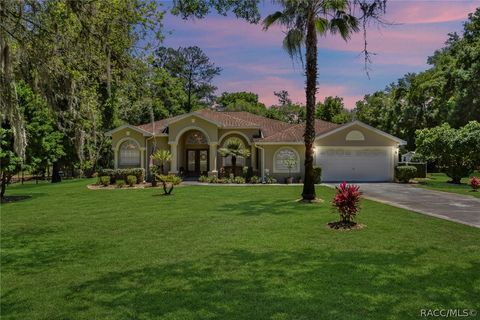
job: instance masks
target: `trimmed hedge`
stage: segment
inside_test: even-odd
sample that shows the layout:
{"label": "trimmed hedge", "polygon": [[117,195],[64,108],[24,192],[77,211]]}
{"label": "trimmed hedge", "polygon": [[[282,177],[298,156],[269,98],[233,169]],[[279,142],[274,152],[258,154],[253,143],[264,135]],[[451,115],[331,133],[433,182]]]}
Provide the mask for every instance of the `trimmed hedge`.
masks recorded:
{"label": "trimmed hedge", "polygon": [[426,178],[427,176],[427,164],[418,162],[419,163],[398,163],[398,166],[412,166],[416,167],[417,171],[415,178]]}
{"label": "trimmed hedge", "polygon": [[395,167],[395,177],[398,181],[406,183],[410,182],[409,181],[417,176],[417,168],[413,166],[399,166]]}
{"label": "trimmed hedge", "polygon": [[136,183],[142,183],[144,180],[145,174],[145,170],[142,168],[128,168],[124,169],[101,169],[98,171],[98,175],[101,176],[109,176],[112,184],[116,182],[117,179],[121,180],[128,181],[128,176],[135,176],[137,180]]}

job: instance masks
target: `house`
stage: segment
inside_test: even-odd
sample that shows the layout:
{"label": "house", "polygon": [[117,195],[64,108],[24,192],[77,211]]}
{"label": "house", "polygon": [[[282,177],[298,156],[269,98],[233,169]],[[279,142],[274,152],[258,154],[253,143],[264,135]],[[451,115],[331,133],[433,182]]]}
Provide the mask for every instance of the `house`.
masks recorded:
{"label": "house", "polygon": [[[256,174],[263,177],[269,175],[279,179],[289,176],[289,170],[294,177],[303,176],[304,168],[305,149],[303,140],[304,124],[290,124],[246,112],[220,112],[207,109],[201,110],[138,126],[124,125],[112,130],[107,133],[112,139],[115,163],[115,168],[140,167],[147,169],[151,163],[149,156],[157,149],[166,149],[171,151],[172,159],[167,169],[171,173],[192,176],[207,175],[216,175],[221,167],[231,167],[231,158],[223,157],[217,151],[232,137],[239,138],[247,149],[251,149],[251,156],[246,159],[237,159],[237,167],[250,166]],[[392,181],[394,177],[394,166],[398,163],[398,148],[407,142],[358,121],[355,121],[342,125],[316,120],[315,125],[316,131],[314,165],[322,167],[322,181]],[[293,159],[297,160],[292,169],[286,166],[284,159]]]}

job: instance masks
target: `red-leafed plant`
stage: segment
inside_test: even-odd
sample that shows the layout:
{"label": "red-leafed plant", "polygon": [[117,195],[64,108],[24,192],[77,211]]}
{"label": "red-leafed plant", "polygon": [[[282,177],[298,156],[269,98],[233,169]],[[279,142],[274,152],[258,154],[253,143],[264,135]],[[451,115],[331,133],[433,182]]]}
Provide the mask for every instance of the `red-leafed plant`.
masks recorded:
{"label": "red-leafed plant", "polygon": [[470,185],[472,188],[472,190],[476,192],[479,189],[480,185],[480,178],[476,177],[472,177],[470,180]]}
{"label": "red-leafed plant", "polygon": [[360,187],[356,185],[348,184],[345,181],[336,187],[336,194],[332,202],[333,206],[337,209],[340,214],[343,223],[348,224],[354,224],[353,221],[360,208],[359,207],[360,200],[361,196]]}

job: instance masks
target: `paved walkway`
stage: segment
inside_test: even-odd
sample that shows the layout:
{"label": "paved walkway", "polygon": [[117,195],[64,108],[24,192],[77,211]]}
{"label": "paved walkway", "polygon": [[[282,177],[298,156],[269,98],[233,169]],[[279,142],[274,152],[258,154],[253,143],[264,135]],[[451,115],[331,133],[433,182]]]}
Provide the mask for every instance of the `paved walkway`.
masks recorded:
{"label": "paved walkway", "polygon": [[[393,183],[358,183],[363,194],[367,198],[380,202],[432,216],[480,228],[480,200],[472,196],[461,195],[452,193],[430,190],[417,187],[412,185]],[[336,185],[334,184],[327,184],[330,186]]]}

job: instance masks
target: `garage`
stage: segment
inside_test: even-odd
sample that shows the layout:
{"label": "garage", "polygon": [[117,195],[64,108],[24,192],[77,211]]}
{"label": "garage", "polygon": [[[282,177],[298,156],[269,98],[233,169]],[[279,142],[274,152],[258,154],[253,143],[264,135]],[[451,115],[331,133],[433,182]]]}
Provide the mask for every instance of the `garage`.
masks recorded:
{"label": "garage", "polygon": [[322,181],[336,181],[359,182],[363,181],[368,182],[375,182],[392,181],[393,177],[393,151],[391,147],[368,148],[359,147],[357,148],[321,148],[317,156],[316,163],[322,167]]}

